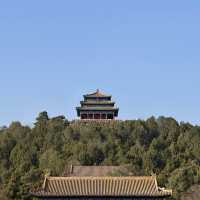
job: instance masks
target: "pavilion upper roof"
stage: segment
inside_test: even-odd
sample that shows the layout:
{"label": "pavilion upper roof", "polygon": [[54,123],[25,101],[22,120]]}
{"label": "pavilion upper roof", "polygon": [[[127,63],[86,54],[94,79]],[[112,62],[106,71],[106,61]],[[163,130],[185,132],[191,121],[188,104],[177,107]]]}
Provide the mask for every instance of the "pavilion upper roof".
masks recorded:
{"label": "pavilion upper roof", "polygon": [[97,91],[93,93],[84,95],[84,97],[87,97],[85,98],[89,97],[94,98],[92,97],[96,98],[94,97],[100,98],[98,97],[102,98],[100,97],[106,98],[107,97],[111,97],[111,95],[104,94],[101,92],[100,91],[98,88]]}

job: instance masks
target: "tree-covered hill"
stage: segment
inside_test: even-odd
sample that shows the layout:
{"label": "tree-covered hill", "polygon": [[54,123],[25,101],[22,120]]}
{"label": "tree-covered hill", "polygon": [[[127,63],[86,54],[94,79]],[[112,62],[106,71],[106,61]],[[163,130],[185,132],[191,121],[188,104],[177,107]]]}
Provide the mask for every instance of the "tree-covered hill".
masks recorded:
{"label": "tree-covered hill", "polygon": [[7,200],[13,199],[20,200],[30,200],[29,190],[38,187],[41,183],[45,174],[50,173],[53,175],[62,175],[66,164],[95,165],[123,165],[127,167],[133,175],[146,175],[157,174],[159,185],[173,189],[173,199],[179,199],[181,193],[187,190],[193,185],[198,185],[200,182],[200,127],[192,125],[188,123],[178,123],[175,119],[171,118],[160,117],[156,119],[152,117],[145,121],[141,120],[116,121],[104,122],[88,122],[74,121],[70,122],[62,116],[56,117],[49,119],[47,112],[41,112],[37,118],[33,128],[22,126],[20,122],[13,122],[9,127],[0,129],[0,200]]}

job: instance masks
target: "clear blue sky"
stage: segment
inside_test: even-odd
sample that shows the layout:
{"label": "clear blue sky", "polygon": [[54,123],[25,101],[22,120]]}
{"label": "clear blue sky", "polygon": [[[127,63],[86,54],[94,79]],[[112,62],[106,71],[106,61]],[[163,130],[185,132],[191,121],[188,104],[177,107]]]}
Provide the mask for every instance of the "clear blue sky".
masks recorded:
{"label": "clear blue sky", "polygon": [[92,92],[98,88],[107,93],[112,94],[120,109],[119,119],[135,119],[140,118],[145,119],[153,115],[157,117],[162,115],[175,117],[178,121],[188,121],[196,124],[200,124],[200,1],[172,0],[165,1],[155,0],[138,1],[130,0],[70,0],[56,0],[12,1],[0,1],[0,4],[0,126],[7,125],[13,121],[18,120],[26,124],[32,124],[40,111],[47,110],[50,116],[64,115],[70,119],[76,118],[76,113],[74,107],[78,106],[83,94]]}

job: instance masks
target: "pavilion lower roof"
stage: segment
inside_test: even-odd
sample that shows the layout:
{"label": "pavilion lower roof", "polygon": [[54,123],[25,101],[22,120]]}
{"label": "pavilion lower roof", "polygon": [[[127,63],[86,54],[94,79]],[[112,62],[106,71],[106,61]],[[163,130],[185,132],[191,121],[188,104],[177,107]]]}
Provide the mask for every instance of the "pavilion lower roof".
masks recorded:
{"label": "pavilion lower roof", "polygon": [[90,106],[84,106],[82,107],[77,107],[77,110],[84,111],[94,111],[92,110],[97,111],[118,111],[118,108],[115,108],[111,106],[112,107],[98,106],[99,107],[95,106],[96,107]]}
{"label": "pavilion lower roof", "polygon": [[114,112],[114,115],[117,116],[118,114],[119,109],[114,107],[109,107],[101,106],[97,107],[89,106],[85,106],[81,107],[77,107],[76,109],[79,117],[80,115],[81,110],[82,112],[86,111],[85,112],[89,111],[90,112]]}
{"label": "pavilion lower roof", "polygon": [[80,102],[82,106],[83,105],[89,105],[87,104],[92,105],[112,105],[116,103],[112,101],[96,101],[92,100],[90,101],[82,101]]}
{"label": "pavilion lower roof", "polygon": [[128,177],[46,177],[44,183],[43,188],[39,190],[31,193],[33,196],[40,197],[167,197],[172,195],[172,191],[157,187],[157,182],[155,176],[145,177],[138,177],[130,176]]}

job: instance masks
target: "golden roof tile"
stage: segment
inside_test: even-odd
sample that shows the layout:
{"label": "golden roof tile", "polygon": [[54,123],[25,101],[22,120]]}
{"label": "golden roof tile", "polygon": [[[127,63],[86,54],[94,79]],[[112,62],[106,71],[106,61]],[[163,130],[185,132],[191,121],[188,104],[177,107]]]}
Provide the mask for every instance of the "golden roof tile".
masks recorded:
{"label": "golden roof tile", "polygon": [[165,197],[173,195],[171,190],[162,189],[157,186],[157,181],[155,176],[151,176],[147,177],[144,176],[138,177],[131,176],[127,177],[111,177],[107,176],[101,177],[91,176],[84,176],[86,177],[80,176],[82,177],[46,177],[45,183],[43,189],[33,193],[33,195],[39,197],[43,196],[56,197],[85,197],[83,196],[92,197],[112,197],[116,196],[127,197]]}

